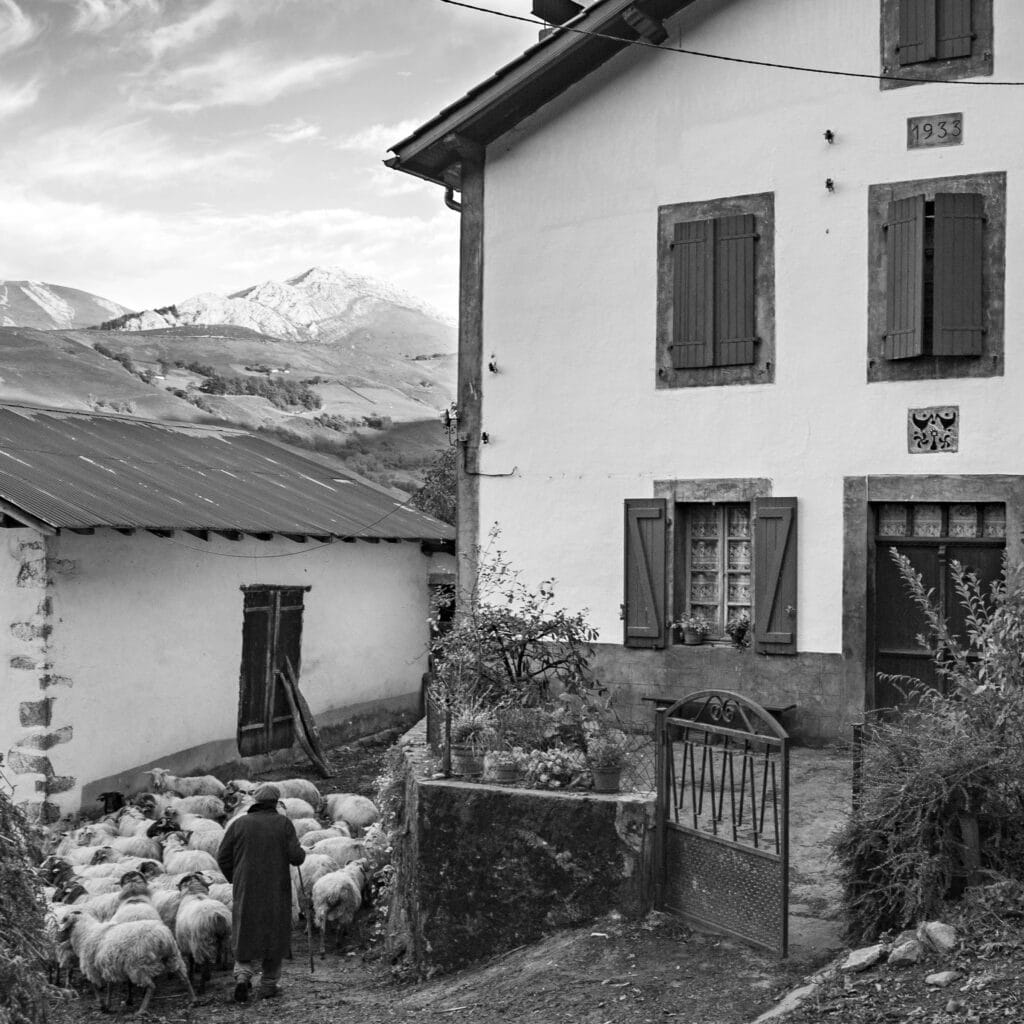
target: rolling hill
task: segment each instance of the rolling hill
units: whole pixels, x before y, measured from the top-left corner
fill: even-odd
[[[76,289],[65,286],[25,280],[19,281],[0,281],[0,327],[11,326],[28,327],[43,330],[88,327],[128,312],[127,308],[113,301]]]

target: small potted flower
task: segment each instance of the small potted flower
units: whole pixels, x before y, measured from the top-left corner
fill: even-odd
[[[748,611],[741,611],[727,621],[725,631],[736,647],[742,648],[748,646],[750,642],[751,619]]]
[[[532,750],[528,756],[526,766],[526,783],[530,788],[547,789],[565,789],[585,785],[587,766],[582,751],[559,747],[546,750]]]
[[[589,736],[587,743],[586,755],[591,774],[593,791],[601,793],[614,793],[619,791],[622,771],[627,759],[626,739],[624,733],[615,728]]]
[[[478,708],[467,708],[457,714],[453,719],[451,725],[451,757],[453,774],[471,777],[480,777],[484,772],[484,755],[494,736],[494,722],[492,713]]]
[[[527,758],[525,751],[520,746],[509,749],[500,749],[489,752],[485,757],[485,776],[492,781],[500,784],[513,785],[521,781]]]
[[[695,613],[690,613],[682,617],[671,624],[682,634],[684,644],[691,645],[701,644],[710,630],[710,625],[704,617]]]

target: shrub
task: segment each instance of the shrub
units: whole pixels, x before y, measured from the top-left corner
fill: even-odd
[[[1021,568],[1008,572],[984,594],[977,577],[955,562],[950,567],[955,590],[966,614],[966,637],[954,636],[908,559],[892,552],[909,595],[925,614],[929,634],[917,639],[930,652],[945,693],[924,687],[917,679],[899,678],[910,700],[899,713],[872,722],[865,748],[861,800],[833,843],[843,889],[850,936],[855,941],[869,940],[882,931],[905,927],[937,913],[942,902],[968,882],[992,873],[1024,879],[1024,580]],[[981,844],[972,855],[975,828]],[[972,861],[980,853],[980,866]]]
[[[456,461],[457,449],[449,446],[440,451],[425,476],[423,486],[413,494],[410,500],[411,505],[421,511],[453,526],[456,522],[457,507],[456,488]]]

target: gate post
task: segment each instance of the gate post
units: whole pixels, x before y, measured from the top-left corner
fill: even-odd
[[[666,799],[666,751],[667,745],[666,734],[666,706],[660,704],[655,711],[655,772],[656,784],[655,837],[653,862],[654,880],[655,906],[659,907],[664,903],[665,853],[665,822],[667,814]]]

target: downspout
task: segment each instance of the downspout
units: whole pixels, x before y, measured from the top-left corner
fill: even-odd
[[[459,146],[461,202],[454,201],[454,187],[447,187],[445,197],[446,206],[460,213],[460,259],[457,402],[458,414],[458,442],[463,457],[457,459],[456,494],[457,498],[456,565],[457,616],[463,612],[476,586],[480,538],[479,477],[479,441],[481,430],[481,396],[483,352],[484,179],[484,152],[482,147],[464,144]]]

